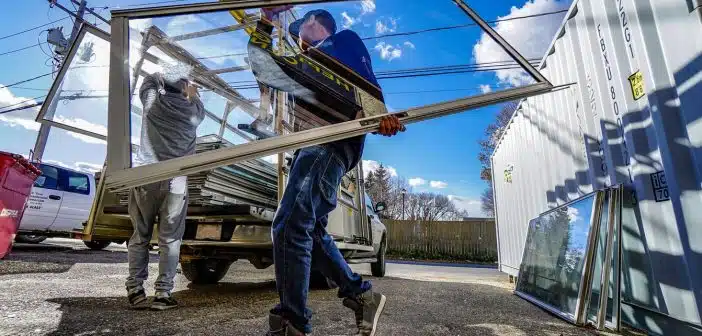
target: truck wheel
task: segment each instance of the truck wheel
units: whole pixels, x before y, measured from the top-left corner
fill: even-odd
[[[334,289],[338,287],[332,280],[324,276],[320,271],[312,270],[310,274],[310,282],[309,286],[311,290],[312,289],[325,290]]]
[[[18,235],[15,237],[15,241],[19,243],[36,244],[37,244],[42,242],[48,238],[47,236],[37,235]]]
[[[195,284],[214,284],[220,281],[226,274],[229,269],[232,262],[228,260],[206,259],[198,259],[185,262],[181,262],[182,270],[183,273],[188,280]]]
[[[386,242],[384,237],[381,242],[377,256],[377,262],[371,264],[371,272],[373,276],[378,277],[384,277],[386,270],[386,263],[385,259],[386,249]]]
[[[111,242],[109,241],[98,240],[96,241],[83,241],[85,245],[91,249],[91,250],[95,250],[97,251],[102,250],[108,246],[109,246]]]

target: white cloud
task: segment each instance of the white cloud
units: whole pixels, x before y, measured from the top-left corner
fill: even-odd
[[[378,42],[374,49],[380,53],[381,59],[389,61],[402,57],[402,50],[400,46],[394,46],[387,44],[384,42]]]
[[[91,144],[106,144],[106,141],[96,138],[82,134],[68,131],[68,135],[77,139],[83,142]]]
[[[58,160],[42,160],[42,162],[59,166],[65,168],[82,172],[87,173],[94,174],[94,173],[102,170],[102,165],[98,164],[91,163],[85,162],[76,162],[72,165],[68,164]]]
[[[409,179],[408,184],[409,182],[410,186],[415,187],[420,186],[426,184],[427,181],[421,178],[417,177],[418,178],[413,178]]]
[[[262,160],[266,161],[272,164],[277,164],[278,162],[278,155],[276,154],[277,155],[273,155],[267,156],[262,158]]]
[[[377,170],[380,166],[380,163],[376,161],[372,160],[364,160],[362,161],[363,167],[364,178],[366,178],[370,172]],[[392,177],[397,177],[398,175],[397,170],[393,167],[389,166],[385,166],[385,167],[389,172]]]
[[[578,209],[573,207],[569,207],[567,211],[570,221],[570,223],[573,223],[579,220],[580,220],[584,219],[580,216],[579,211]]]
[[[247,42],[235,35],[227,34],[225,35],[217,35],[205,38],[191,39],[177,42],[178,44],[197,57],[208,57],[237,54],[241,53],[241,50],[245,50]],[[192,14],[177,16],[171,19],[166,26],[165,31],[167,35],[171,37],[218,27],[202,19],[201,17]],[[245,64],[242,56],[226,56],[222,57],[208,58],[207,61],[215,63],[218,66],[239,66]]]
[[[352,27],[353,25],[357,23],[357,19],[356,19],[352,17],[345,11],[341,13],[341,14],[344,21],[342,25],[343,28],[348,29]]]
[[[498,22],[494,29],[523,55],[527,58],[541,58],[545,52],[562,21],[564,15],[551,15],[535,18]],[[569,5],[569,1],[547,0],[529,0],[520,8],[512,7],[509,14],[497,19],[504,19],[566,9]],[[513,61],[502,48],[490,38],[487,34],[483,33],[480,40],[475,46],[473,52],[476,63],[480,63],[500,61]],[[495,73],[500,82],[518,86],[533,82],[530,76],[520,69],[511,69],[507,70],[497,70]]]
[[[480,85],[480,89],[482,93],[490,93],[492,90],[491,86],[486,84],[482,85]]]
[[[443,189],[447,187],[448,185],[448,183],[441,181],[431,181],[430,184],[431,187],[434,188],[439,189]]]
[[[34,121],[40,107],[34,107],[21,110],[0,114],[0,122],[10,127],[20,127],[32,131],[38,131],[40,127],[40,124]],[[13,105],[6,109],[12,109],[34,104],[36,103],[36,101],[28,98],[15,96],[8,88],[0,85],[0,106],[6,106]]]
[[[105,126],[97,124],[78,118],[68,118],[58,115],[53,119],[58,123],[67,125],[84,130],[103,135],[107,135],[107,129]],[[86,143],[95,144],[103,144],[107,143],[104,140],[81,134],[69,131],[68,135],[82,141]]]
[[[393,18],[391,18],[385,23],[380,20],[376,20],[376,28],[375,30],[376,34],[380,34],[389,33],[395,32],[397,29],[397,20]]]
[[[451,202],[453,202],[458,209],[467,212],[467,216],[472,217],[490,217],[483,213],[481,207],[481,202],[478,200],[471,199],[459,196],[453,195],[449,195],[448,197]]]
[[[409,48],[414,49],[416,49],[416,47],[412,42],[408,41],[404,42],[403,44]]]
[[[362,15],[375,12],[376,8],[375,0],[362,0],[361,3],[361,15]]]

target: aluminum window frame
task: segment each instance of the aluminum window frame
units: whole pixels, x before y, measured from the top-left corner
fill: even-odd
[[[248,9],[272,6],[353,1],[349,0],[334,1],[324,0],[239,0],[118,10],[112,11],[111,30],[111,52],[109,93],[107,165],[105,173],[106,187],[112,191],[138,186],[184,174],[189,174],[250,159],[317,144],[338,140],[372,132],[377,126],[380,116],[359,119],[259,141],[219,150],[137,167],[131,167],[130,135],[130,95],[129,62],[125,62],[129,57],[129,20],[134,19]],[[430,119],[499,103],[551,92],[555,87],[534,67],[462,0],[453,0],[471,19],[531,75],[537,83],[516,88],[409,109],[394,113],[406,124]]]
[[[59,128],[72,132],[77,133],[105,141],[107,140],[107,136],[97,133],[53,121],[53,112],[49,115],[49,111],[53,105],[57,94],[63,83],[66,74],[70,68],[85,35],[89,33],[110,43],[110,34],[87,22],[83,22],[80,27],[77,35],[73,42],[70,46],[66,57],[60,67],[56,77],[53,82],[45,99],[35,119],[36,122]],[[52,119],[46,119],[47,116]]]

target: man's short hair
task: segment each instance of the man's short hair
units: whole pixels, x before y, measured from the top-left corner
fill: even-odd
[[[328,33],[332,35],[335,33],[335,22],[328,17],[323,15],[313,15],[314,19],[321,25],[324,26]]]
[[[289,32],[294,36],[299,36],[301,25],[305,22],[313,16],[314,16],[315,20],[326,28],[330,35],[334,35],[336,32],[336,23],[333,17],[328,11],[321,9],[315,9],[317,10],[312,10],[306,13],[303,18],[301,18],[290,24],[289,28]]]

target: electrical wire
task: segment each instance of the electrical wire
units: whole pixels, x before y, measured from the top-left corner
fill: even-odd
[[[249,54],[247,53],[235,53],[233,54],[227,54],[215,56],[200,57],[196,59],[202,60],[209,59],[221,58],[235,56],[245,56]]]
[[[46,42],[41,42],[36,44],[28,46],[13,50],[2,53],[0,53],[0,56],[2,56],[14,53],[32,48],[39,46],[43,44],[46,44]]]
[[[46,97],[46,95],[41,95],[43,96],[40,96],[24,100],[17,103],[7,105],[0,107],[0,109],[4,109],[15,106],[24,104],[30,102],[34,102],[37,100],[35,99],[40,99]],[[0,113],[4,113],[9,112],[11,111],[0,111]]]
[[[55,58],[53,57],[55,56],[51,53],[48,53],[44,50],[43,45],[40,39],[41,39],[41,37],[42,33],[46,32],[48,32],[48,30],[43,30],[42,32],[41,31],[37,37],[37,41],[40,48],[45,55],[51,59]]]
[[[135,7],[153,5],[170,3],[181,2],[190,1],[188,0],[170,0],[166,1],[160,1],[145,3],[136,4],[124,5],[101,5],[96,7],[104,7],[104,9],[114,8],[112,9],[122,8]]]
[[[16,111],[22,110],[39,106],[43,104],[43,101],[39,102],[29,105],[16,108],[2,111],[0,111],[0,114],[3,114],[11,112]]]
[[[45,74],[34,77],[28,79],[13,83],[8,85],[0,86],[0,89],[5,88],[13,87],[14,86],[28,82],[54,74],[56,72],[51,72]]]
[[[50,25],[67,19],[70,17],[64,17],[64,18],[52,21],[48,23],[44,24],[31,28],[15,33],[8,35],[0,37],[0,40],[15,36],[31,31]]]
[[[394,33],[379,35],[368,37],[361,38],[363,40],[369,40],[383,38],[387,37],[406,36],[424,33],[429,32],[447,30],[470,27],[477,26],[477,23],[472,23],[468,24],[451,26],[431,28],[422,30],[415,31]],[[515,17],[504,19],[500,19],[491,21],[487,21],[487,23],[494,23],[505,22],[515,20],[525,19],[558,14],[565,13],[569,10],[560,10],[558,11],[546,12],[523,16]]]

